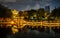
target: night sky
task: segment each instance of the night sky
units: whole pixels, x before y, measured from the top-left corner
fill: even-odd
[[[43,8],[47,5],[49,5],[51,10],[52,10],[56,7],[60,7],[60,0],[0,0],[0,3],[7,7],[11,9],[24,10],[36,9]]]

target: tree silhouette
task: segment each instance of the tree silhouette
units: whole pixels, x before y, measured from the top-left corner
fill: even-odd
[[[37,14],[38,12],[38,19],[41,19],[41,21],[43,17],[44,18],[45,11],[44,8],[40,8],[40,10],[39,8]]]
[[[30,19],[30,17],[34,15],[36,12],[37,14],[37,11],[32,9],[26,12],[28,12],[27,16],[28,14],[28,19]]]
[[[57,18],[60,17],[60,7],[57,8],[53,9],[49,17],[47,18],[50,20],[55,20],[56,16]]]
[[[53,10],[52,11],[51,16],[58,17],[60,17],[60,7],[56,8]]]
[[[3,6],[3,5],[0,4],[0,17],[7,18],[11,18],[12,14],[11,9],[7,9],[9,8]]]
[[[18,16],[20,16],[24,15],[23,14],[22,10],[21,12],[20,10],[18,14],[20,15]]]

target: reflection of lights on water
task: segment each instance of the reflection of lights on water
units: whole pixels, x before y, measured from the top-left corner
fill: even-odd
[[[13,26],[12,29],[13,34],[17,33],[18,31],[17,26]]]

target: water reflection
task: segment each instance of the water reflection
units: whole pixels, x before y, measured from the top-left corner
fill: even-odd
[[[60,36],[60,30],[59,32],[60,29],[56,29],[56,26],[55,29],[53,27],[50,31],[48,27],[46,28],[48,29],[40,28],[30,28],[32,27],[28,28],[24,28],[21,30],[22,29],[17,29],[20,31],[15,34],[12,33],[12,31],[11,27],[6,28],[4,24],[3,27],[0,27],[0,37],[3,38],[38,38],[36,37],[41,38],[53,38],[58,37],[56,38],[60,37],[59,34]]]
[[[54,37],[58,38],[58,36],[60,38],[60,36],[59,36],[60,34],[54,34],[52,31],[50,33],[44,32],[40,32],[37,30],[35,30],[27,29],[27,32],[20,32],[16,33],[13,37],[12,35],[11,38],[56,38]]]

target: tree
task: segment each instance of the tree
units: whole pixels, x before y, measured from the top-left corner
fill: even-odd
[[[37,11],[32,9],[26,12],[29,12],[27,13],[28,17],[28,19],[31,19],[32,16],[33,18],[35,13],[37,16]]]
[[[11,18],[12,14],[11,9],[7,9],[9,8],[3,6],[3,5],[0,4],[0,17],[7,18]]]
[[[54,20],[57,16],[57,18],[60,17],[60,7],[53,9],[49,17],[49,19],[53,19]]]
[[[21,11],[19,11],[18,15],[19,13],[19,16],[22,16],[23,12]]]
[[[58,17],[60,17],[60,7],[58,8],[54,8],[56,9],[52,10],[51,16]]]
[[[38,11],[38,15],[39,19],[45,18],[44,17],[45,12],[44,8],[40,8]]]

